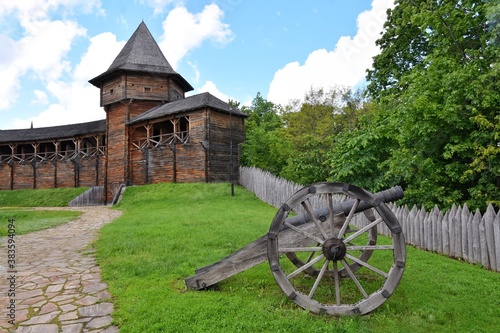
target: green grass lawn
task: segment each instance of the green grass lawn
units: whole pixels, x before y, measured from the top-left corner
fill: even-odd
[[[70,221],[81,215],[81,212],[75,211],[44,211],[29,209],[24,209],[0,208],[0,237],[8,235],[8,221],[14,218],[15,234],[20,235],[35,231],[51,228]]]
[[[70,201],[87,190],[89,188],[83,187],[77,188],[69,188],[47,189],[39,189],[33,190],[33,189],[5,191],[0,191],[0,207],[58,207],[67,206]]]
[[[98,261],[101,266],[103,279],[108,283],[115,307],[113,317],[121,332],[387,332],[498,332],[500,325],[500,274],[442,256],[408,247],[405,274],[394,295],[369,315],[338,317],[311,314],[300,308],[283,294],[273,277],[266,262],[221,282],[212,290],[194,291],[186,288],[184,279],[194,274],[195,269],[215,262],[266,233],[276,210],[259,200],[251,193],[239,187],[235,189],[235,197],[230,197],[230,184],[160,184],[138,187],[129,187],[117,208],[125,211],[121,217],[103,228],[96,244]]]
[[[15,227],[16,235],[24,234],[53,227],[70,221],[81,215],[81,212],[69,211],[43,211],[35,210],[25,207],[60,207],[67,206],[72,199],[84,192],[88,189],[84,187],[80,188],[42,189],[12,190],[0,191],[0,237],[7,235],[8,219],[15,219]]]

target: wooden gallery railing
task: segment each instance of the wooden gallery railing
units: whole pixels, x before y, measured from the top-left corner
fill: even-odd
[[[52,147],[48,150],[40,151],[40,142],[34,142],[27,144],[10,144],[8,145],[11,151],[11,154],[0,154],[0,164],[11,164],[16,162],[22,165],[29,163],[52,162],[60,160],[61,161],[73,161],[77,159],[84,159],[105,155],[105,146],[101,144],[101,135],[89,138],[84,138],[88,140],[92,139],[96,141],[96,145],[82,146],[83,139],[78,138],[73,140],[67,141],[72,143],[71,148],[67,148],[61,149],[61,141],[41,142]],[[29,151],[23,152],[16,152],[17,148],[22,145],[30,147]]]

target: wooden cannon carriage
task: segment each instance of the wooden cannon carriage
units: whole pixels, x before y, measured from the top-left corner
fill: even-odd
[[[187,287],[194,289],[205,289],[229,277],[268,260],[274,278],[286,296],[303,308],[315,313],[326,313],[331,315],[346,314],[365,314],[380,306],[395,290],[403,274],[406,258],[404,236],[398,220],[385,203],[403,198],[403,190],[399,186],[374,194],[356,186],[343,183],[318,183],[303,188],[298,191],[280,207],[272,222],[268,233],[255,241],[213,264],[196,270],[196,274],[185,279]],[[392,237],[377,237],[377,227],[383,223],[391,230]]]

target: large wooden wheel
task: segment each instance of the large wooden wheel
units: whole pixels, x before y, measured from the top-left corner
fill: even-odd
[[[369,192],[358,187],[342,183],[319,183],[300,189],[279,209],[271,225],[268,235],[268,259],[272,273],[283,292],[298,305],[315,313],[342,314],[365,314],[380,306],[395,290],[403,274],[406,258],[404,237],[398,220],[384,202]],[[384,222],[392,233],[391,237],[377,237],[377,226]],[[324,203],[324,209],[313,209],[311,202],[313,196],[319,196],[319,201]],[[334,203],[335,194],[341,194],[351,199],[340,203]],[[306,212],[301,215],[291,217],[291,212],[302,208]]]

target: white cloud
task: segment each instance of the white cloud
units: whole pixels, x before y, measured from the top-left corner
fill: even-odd
[[[0,17],[10,15],[14,15],[22,22],[26,22],[46,19],[51,12],[59,11],[66,15],[75,13],[76,12],[87,14],[94,12],[103,15],[105,14],[100,0],[59,0],[55,1],[39,0],[23,0],[21,1],[0,1]]]
[[[45,105],[48,104],[48,97],[46,91],[36,90],[34,92],[36,99],[31,102],[32,105],[39,104]]]
[[[12,104],[13,105],[17,97],[17,92],[20,86],[19,76],[18,69],[14,67],[10,67],[6,66],[6,68],[0,68],[0,78],[1,76],[0,85],[0,110],[9,108]]]
[[[229,100],[238,101],[238,99],[234,97],[225,94],[221,92],[213,81],[206,81],[204,85],[201,87],[197,89],[196,93],[199,93],[208,92],[215,96],[223,101],[228,102]],[[249,106],[251,105],[253,101],[253,97],[248,96],[245,101],[241,102],[240,100],[240,108],[243,106]]]
[[[204,85],[201,87],[197,89],[197,93],[208,92],[215,96],[223,101],[227,102],[230,100],[228,99],[236,100],[236,99],[225,94],[219,91],[214,82],[212,81],[206,81]]]
[[[170,5],[174,3],[176,3],[180,5],[182,4],[182,0],[144,0],[146,1],[142,1],[142,3],[145,3],[154,9],[154,15],[156,15],[164,12],[166,8]]]
[[[86,37],[87,30],[76,22],[67,18],[80,14],[89,14],[106,15],[99,0],[25,0],[23,1],[0,1],[0,20],[4,17],[9,17],[18,22],[19,28],[15,33],[17,37],[13,39],[7,35],[0,35],[1,54],[0,61],[0,110],[12,108],[17,102],[22,80],[29,80],[45,87],[45,89],[34,89],[31,105],[48,105],[46,109],[36,116],[28,119],[15,119],[9,124],[3,124],[11,128],[26,127],[32,120],[37,127],[91,120],[105,117],[99,106],[99,91],[87,83],[88,77],[97,71],[107,69],[102,64],[107,61],[106,67],[111,63],[109,52],[119,52],[113,46],[117,44],[115,39],[102,42],[99,46],[101,54],[95,54],[95,41],[99,41],[99,36],[91,39],[90,47],[73,73],[68,54],[77,39]],[[62,20],[51,19],[54,14],[66,18]],[[52,100],[53,104],[48,103]]]
[[[91,38],[89,47],[82,57],[80,63],[75,66],[75,69],[73,74],[74,80],[81,81],[87,81],[104,72],[108,69],[125,44],[125,41],[117,41],[115,35],[109,32],[105,32]]]
[[[43,127],[84,122],[106,118],[102,108],[99,107],[99,89],[85,82],[74,82],[52,81],[47,85],[48,92],[57,99],[56,103],[51,104],[44,110],[35,116],[27,119],[16,119],[13,121],[12,128],[26,128],[32,121],[35,127]]]
[[[26,70],[32,70],[43,80],[47,80],[56,79],[61,76],[63,72],[70,70],[70,64],[65,58],[70,49],[73,42],[77,37],[85,36],[86,30],[78,25],[76,22],[68,21],[50,21],[44,20],[30,23],[26,28],[27,36],[21,39],[18,43],[22,56],[17,59],[17,65]]]
[[[79,37],[85,36],[86,30],[74,21],[68,20],[51,20],[51,15],[56,12],[62,16],[67,17],[76,13],[96,13],[100,15],[105,15],[100,0],[25,0],[21,1],[0,1],[0,20],[7,17],[18,22],[22,33],[16,31],[16,35],[21,35],[21,38],[13,39],[7,35],[9,31],[5,30],[4,34],[0,34],[0,78],[0,110],[8,109],[16,103],[22,77],[28,74],[32,74],[44,83],[60,78],[64,74],[70,71],[70,64],[66,57],[74,41]]]
[[[192,68],[194,75],[194,79],[192,83],[197,84],[199,83],[200,75],[200,73],[196,64],[190,61],[187,61],[187,64]]]
[[[102,119],[106,118],[103,110],[99,105],[99,89],[88,83],[89,80],[106,71],[124,45],[124,41],[117,41],[115,35],[111,33],[103,33],[91,38],[89,47],[82,57],[80,61],[76,66],[69,80],[51,80],[47,83],[46,88],[50,96],[54,98],[56,102],[50,105],[44,110],[36,116],[25,119],[15,119],[13,123],[13,128],[24,128],[33,121],[34,127],[41,127],[84,122]],[[49,95],[44,92],[34,92],[38,96]]]
[[[277,104],[286,104],[292,99],[303,98],[305,93],[312,87],[319,88],[329,88],[335,86],[353,86],[363,81],[366,74],[366,70],[372,66],[372,58],[380,51],[374,42],[380,37],[386,17],[386,10],[393,7],[393,0],[373,0],[371,10],[359,14],[357,20],[357,33],[354,37],[344,36],[339,39],[333,51],[322,49],[316,50],[310,53],[304,64],[292,61],[276,72],[271,83],[267,99]]]
[[[0,94],[0,110],[8,108],[16,103],[21,78],[28,73],[34,73],[37,78],[45,82],[59,78],[64,73],[70,71],[70,66],[68,62],[65,58],[70,49],[73,42],[76,38],[85,35],[86,30],[74,22],[70,21],[57,21],[39,20],[39,21],[24,22],[25,35],[18,40],[14,40],[7,36],[0,37],[0,41],[5,47],[2,51],[3,55],[0,59]]]
[[[178,63],[189,51],[198,47],[207,39],[219,45],[225,45],[233,40],[233,34],[228,24],[222,22],[223,12],[216,4],[211,4],[204,7],[202,12],[195,14],[191,13],[184,7],[177,7],[170,11],[163,24],[164,34],[160,37],[159,45],[172,67],[176,68]]]
[[[117,41],[113,33],[105,33],[92,37],[87,51],[81,56],[79,63],[73,65],[69,61],[68,54],[72,46],[78,38],[85,38],[87,31],[76,22],[69,20],[51,20],[51,16],[56,12],[64,17],[70,16],[75,12],[104,14],[100,0],[25,0],[21,1],[0,1],[0,19],[7,15],[15,17],[20,26],[21,36],[15,39],[4,33],[0,33],[0,78],[0,110],[10,108],[16,104],[23,78],[31,78],[45,88],[33,88],[32,105],[47,105],[37,116],[15,119],[9,124],[2,124],[8,128],[26,128],[32,120],[36,127],[49,126],[102,119],[106,116],[99,104],[99,89],[89,84],[88,80],[100,74],[106,70],[124,45],[126,41]],[[218,5],[206,5],[200,13],[189,13],[185,7],[178,7],[170,11],[163,23],[164,33],[159,44],[174,55],[165,54],[173,66],[192,49],[198,47],[207,40],[220,45],[224,45],[232,40],[232,33],[228,25],[222,22],[223,13]],[[145,0],[147,4],[155,9],[155,14],[161,12],[165,6],[174,3],[180,5],[181,1],[169,0]],[[225,98],[214,86],[207,85],[215,95]],[[199,74],[195,64],[190,64],[198,82]]]

